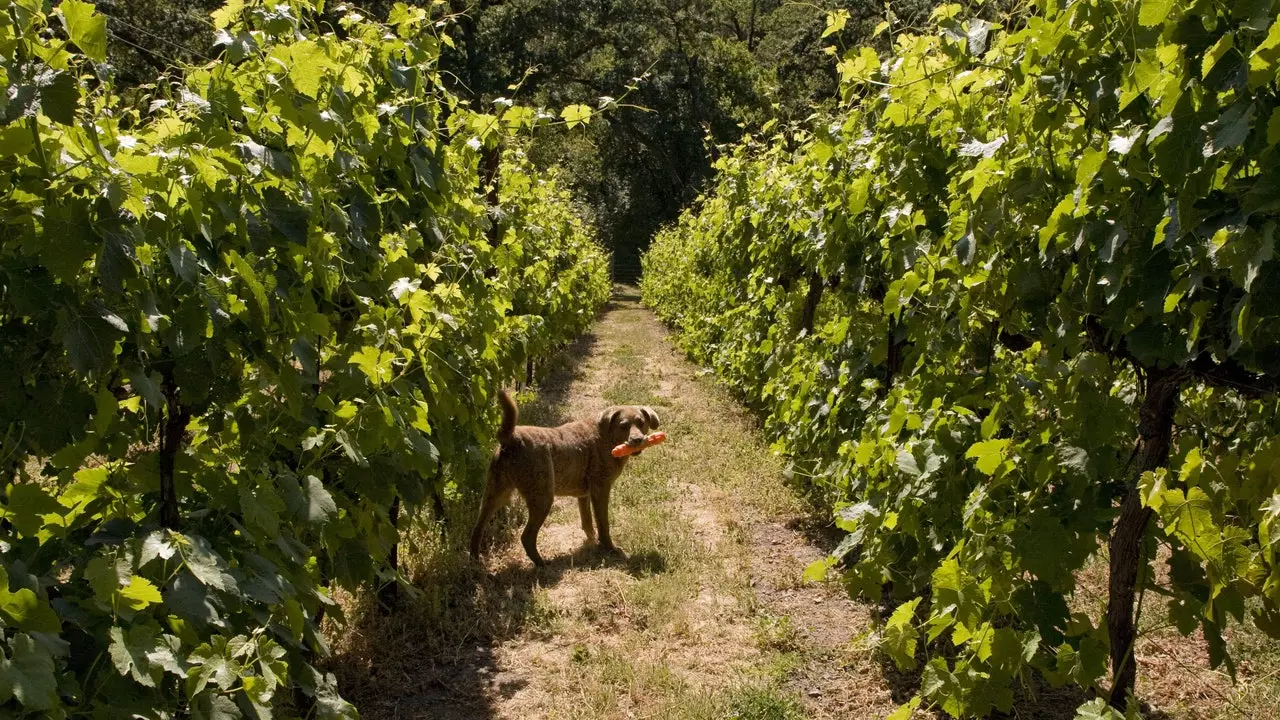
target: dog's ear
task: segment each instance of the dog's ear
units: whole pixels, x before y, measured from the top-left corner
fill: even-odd
[[[645,420],[647,425],[650,430],[656,429],[660,427],[660,419],[656,412],[647,406],[642,406],[640,411]]]
[[[608,432],[613,425],[622,409],[619,407],[611,407],[602,411],[598,419],[598,427],[602,434]]]

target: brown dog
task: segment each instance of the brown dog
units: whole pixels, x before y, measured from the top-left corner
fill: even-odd
[[[518,490],[528,506],[529,518],[522,535],[522,544],[534,565],[545,564],[536,547],[537,535],[557,496],[578,497],[582,527],[589,541],[596,539],[591,514],[599,527],[599,544],[602,549],[616,551],[611,538],[608,514],[609,496],[613,483],[627,463],[627,457],[614,458],[611,449],[623,442],[633,447],[642,444],[648,434],[659,427],[659,417],[650,407],[616,406],[605,409],[595,421],[577,421],[555,427],[517,426],[518,412],[516,404],[505,390],[500,395],[503,415],[498,435],[499,445],[489,466],[486,486],[477,522],[471,536],[470,549],[472,556],[478,558],[483,529],[494,513],[508,501],[513,490]]]

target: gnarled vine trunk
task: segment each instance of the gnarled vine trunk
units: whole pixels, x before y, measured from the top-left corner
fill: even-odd
[[[1150,509],[1142,505],[1137,479],[1144,473],[1166,466],[1171,446],[1173,421],[1184,373],[1179,369],[1149,370],[1144,398],[1140,409],[1136,475],[1129,483],[1110,541],[1109,598],[1107,616],[1113,677],[1110,699],[1112,707],[1123,709],[1135,683],[1136,669],[1134,646],[1136,638],[1135,615],[1135,598],[1146,528],[1152,514]]]
[[[176,456],[182,444],[183,434],[191,416],[189,411],[180,404],[178,397],[178,389],[172,377],[172,369],[166,368],[162,373],[162,390],[165,401],[164,423],[160,429],[159,448],[159,471],[161,502],[161,525],[169,529],[177,529],[181,521],[176,493],[175,476]]]

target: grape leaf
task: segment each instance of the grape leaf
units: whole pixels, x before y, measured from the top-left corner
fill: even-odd
[[[15,626],[24,631],[35,632],[58,633],[61,629],[61,620],[46,601],[42,600],[30,588],[21,588],[10,592],[8,575],[4,568],[0,566],[0,617],[8,626]]]
[[[392,378],[394,371],[392,364],[395,358],[393,354],[387,351],[365,346],[351,356],[350,362],[358,366],[375,386],[381,386]]]
[[[1208,124],[1206,128],[1210,134],[1210,138],[1204,147],[1204,157],[1210,157],[1241,145],[1249,135],[1254,108],[1253,104],[1241,101],[1227,108],[1219,118]]]
[[[1138,19],[1140,24],[1146,27],[1152,27],[1160,25],[1170,18],[1177,4],[1176,0],[1142,0],[1140,5]]]
[[[1005,439],[995,439],[974,443],[966,452],[965,458],[976,459],[975,467],[981,472],[987,475],[993,475],[1004,458],[1011,440]]]
[[[565,121],[567,126],[571,129],[579,125],[584,125],[589,123],[592,117],[593,111],[589,106],[580,104],[566,106],[562,111],[561,116]]]
[[[106,16],[96,13],[92,4],[75,0],[64,0],[58,7],[69,37],[86,56],[97,62],[105,62],[107,47],[106,42],[107,20]]]
[[[9,486],[4,511],[5,516],[18,532],[25,536],[30,537],[37,535],[45,523],[45,515],[61,515],[64,510],[63,506],[45,489],[34,483],[20,483]]]
[[[339,510],[333,498],[325,488],[323,483],[317,476],[309,475],[303,479],[303,491],[305,499],[305,515],[308,521],[314,524],[323,524],[335,516]]]
[[[28,634],[20,632],[7,641],[11,655],[0,652],[0,703],[14,697],[28,710],[52,710],[57,703],[57,684],[53,657]]]
[[[201,536],[193,535],[179,536],[175,534],[175,539],[179,539],[181,551],[187,569],[207,588],[227,592],[234,592],[236,588],[236,579],[227,572],[226,562],[214,549],[208,540]]]
[[[901,671],[915,667],[915,655],[917,644],[918,632],[915,626],[915,614],[922,598],[916,598],[895,608],[882,632],[882,641],[881,646]]]
[[[119,591],[127,606],[134,611],[142,610],[151,605],[162,602],[162,598],[158,589],[148,579],[135,575],[130,579],[128,584]]]
[[[157,687],[165,668],[151,659],[167,655],[170,666],[176,668],[171,649],[161,643],[159,629],[154,625],[136,625],[128,630],[127,634],[120,626],[110,628],[109,635],[111,639],[110,654],[113,664],[120,675],[131,677],[137,682],[145,687]]]

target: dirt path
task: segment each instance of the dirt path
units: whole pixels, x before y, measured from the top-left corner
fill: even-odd
[[[613,503],[614,537],[629,557],[613,559],[584,546],[575,503],[560,499],[538,542],[549,567],[535,571],[510,535],[490,550],[484,574],[441,550],[424,565],[417,609],[359,623],[339,644],[336,665],[344,690],[366,718],[744,718],[749,719],[882,717],[896,706],[880,666],[857,640],[870,627],[869,608],[850,601],[840,589],[802,584],[802,569],[823,554],[798,531],[800,510],[760,432],[742,410],[675,350],[657,320],[625,292],[543,386],[538,403],[525,398],[522,422],[548,424],[597,412],[608,404],[650,404],[660,413],[669,441],[632,462],[616,487]],[[506,528],[518,526],[524,510],[517,502],[506,518]],[[419,551],[431,556],[432,540],[419,542]]]

